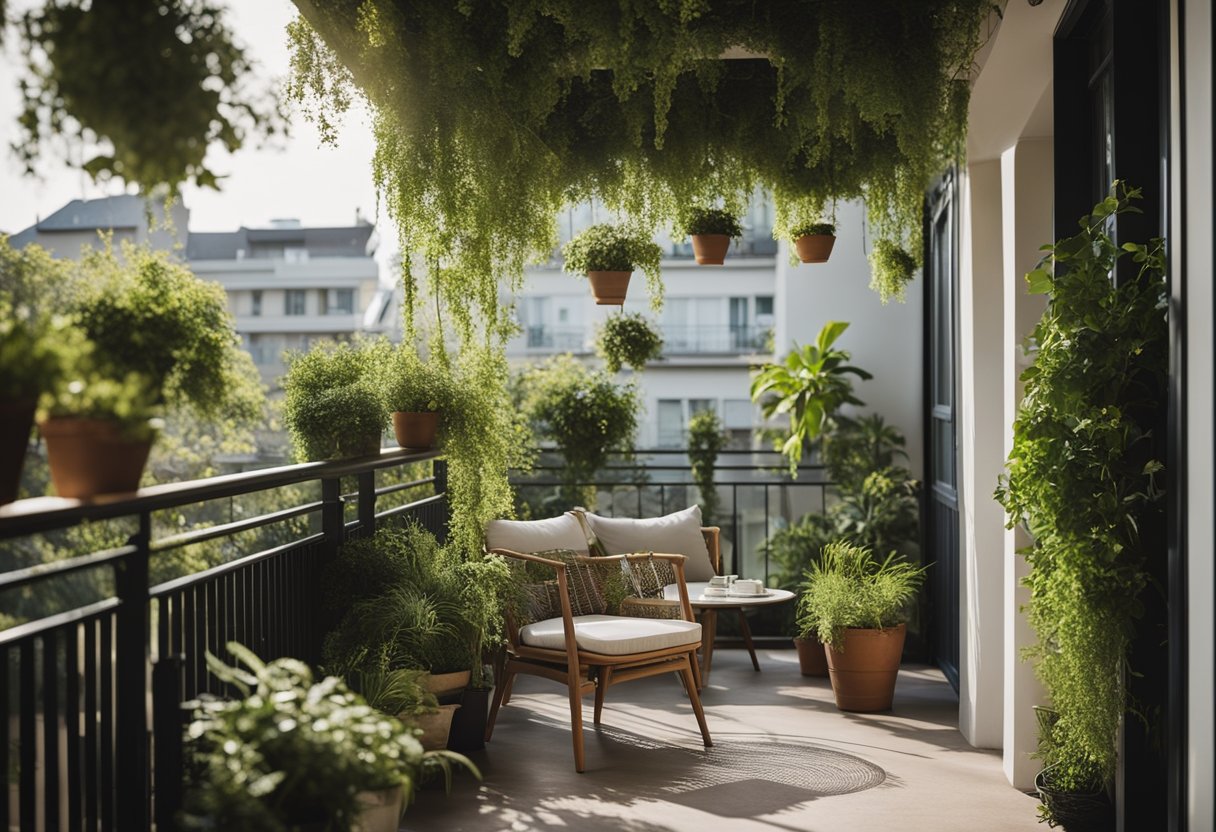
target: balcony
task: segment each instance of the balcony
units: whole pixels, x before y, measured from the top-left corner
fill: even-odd
[[[661,327],[664,342],[664,355],[746,355],[771,352],[772,328],[767,326],[749,325],[665,325]]]

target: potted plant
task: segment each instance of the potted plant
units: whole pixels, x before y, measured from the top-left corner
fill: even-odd
[[[0,505],[14,501],[18,496],[21,474],[40,394],[56,383],[61,366],[60,356],[55,346],[59,339],[59,333],[52,331],[52,322],[45,316],[36,315],[28,310],[19,310],[0,292]]]
[[[862,405],[861,401],[852,395],[851,375],[863,380],[872,378],[871,373],[846,363],[851,359],[848,352],[834,347],[834,343],[848,329],[849,323],[829,321],[822,329],[815,343],[791,351],[781,364],[764,364],[753,378],[750,391],[753,402],[760,402],[764,418],[789,413],[790,432],[778,449],[790,460],[790,473],[796,476],[804,445],[817,439],[840,407],[845,404]]]
[[[796,629],[798,634],[793,639],[799,662],[801,676],[824,677],[829,675],[828,663],[824,643],[819,639],[816,627],[817,620],[807,602],[808,595],[804,594],[799,597],[797,606]]]
[[[609,224],[597,224],[587,228],[563,246],[562,251],[567,271],[574,274],[585,273],[590,280],[595,301],[598,305],[620,305],[624,303],[631,275],[635,268],[642,268],[653,291],[661,284],[659,269],[662,252],[658,245],[648,238],[633,233],[622,227]]]
[[[835,225],[831,223],[820,222],[801,225],[790,230],[789,237],[793,242],[799,260],[803,263],[822,263],[828,261],[836,240],[835,233]]]
[[[289,357],[288,370],[283,383],[285,395],[283,416],[298,457],[305,460],[336,459],[372,455],[380,452],[382,434],[387,422],[387,413],[376,379],[377,368],[389,359],[389,346],[386,341],[359,341],[352,343],[317,343],[306,353],[299,353]]]
[[[871,712],[890,710],[906,631],[906,609],[923,581],[925,568],[915,566],[893,553],[880,561],[872,555],[871,550],[842,541],[836,541],[824,547],[820,560],[808,570],[802,589],[799,611],[800,626],[806,632],[814,632],[826,646],[829,673],[838,708],[849,711]]]
[[[869,257],[872,271],[871,288],[878,292],[884,303],[893,298],[902,300],[906,286],[913,278],[918,267],[917,259],[894,242],[879,239],[874,245]]]
[[[405,724],[419,729],[418,739],[425,751],[448,748],[449,735],[454,713],[462,706],[458,703],[441,705],[435,693],[430,690],[429,675],[426,671],[404,668],[390,669],[391,655],[383,650],[378,658],[377,666],[371,670],[354,670],[346,677],[351,687],[363,696],[369,704],[387,714],[395,716]]]
[[[622,313],[610,315],[598,329],[596,340],[596,352],[604,361],[605,367],[609,372],[616,373],[626,364],[637,371],[641,371],[649,361],[657,360],[662,352],[663,338],[649,320],[639,313]]]
[[[742,236],[743,230],[738,217],[730,211],[719,209],[693,208],[683,224],[683,232],[691,238],[696,262],[701,265],[722,265],[732,240]]]
[[[391,414],[394,433],[398,443],[403,448],[425,451],[435,446],[441,410],[450,403],[451,397],[449,375],[437,361],[424,361],[412,346],[403,343],[393,353],[391,361],[385,363],[382,384],[387,408]]]
[[[242,666],[228,666],[208,652],[207,661],[212,674],[241,694],[237,699],[204,698],[191,704],[195,714],[187,732],[190,754],[186,819],[211,828],[354,830],[385,832],[396,830],[403,810],[411,800],[415,784],[431,769],[450,773],[452,764],[467,767],[479,777],[476,767],[463,756],[444,751],[424,752],[413,731],[396,718],[376,710],[335,676],[315,682],[307,665],[288,657],[265,664],[241,644],[228,643],[228,650]]]

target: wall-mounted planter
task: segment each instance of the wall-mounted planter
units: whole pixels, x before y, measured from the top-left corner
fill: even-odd
[[[692,245],[696,262],[701,265],[723,265],[732,238],[725,234],[695,234],[691,236]]]
[[[597,305],[623,305],[625,300],[632,271],[588,271],[587,275],[590,281],[593,296]]]
[[[15,501],[18,494],[22,469],[34,417],[35,400],[0,403],[0,505]]]
[[[836,239],[835,235],[817,235],[805,235],[796,239],[794,243],[797,255],[802,263],[822,263],[828,261]]]
[[[428,450],[434,447],[436,440],[439,413],[434,411],[424,412],[410,412],[396,411],[391,414],[395,436],[399,446],[406,449],[417,450]]]
[[[46,420],[39,427],[46,444],[51,477],[57,494],[62,497],[84,499],[103,494],[137,491],[153,440],[133,440],[124,436],[118,423],[100,419],[59,417]]]

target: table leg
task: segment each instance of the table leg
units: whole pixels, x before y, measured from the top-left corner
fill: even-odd
[[[746,618],[745,610],[742,607],[738,608],[740,630],[746,647],[750,655],[753,666],[755,671],[759,672],[760,668],[754,647],[749,625]]]
[[[707,607],[702,614],[702,643],[701,682],[702,686],[707,685],[711,669],[716,629],[717,610]]]

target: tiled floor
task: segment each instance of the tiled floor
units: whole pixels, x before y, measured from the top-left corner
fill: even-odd
[[[684,691],[674,677],[653,678],[615,687],[608,694],[602,728],[586,727],[587,772],[573,772],[567,699],[563,687],[546,680],[520,677],[512,703],[501,712],[493,741],[473,758],[483,768],[484,783],[462,776],[450,797],[426,790],[405,816],[404,830],[610,830],[622,832],[797,830],[801,832],[1037,831],[1036,801],[1007,785],[998,752],[971,749],[956,729],[957,700],[937,670],[909,665],[901,671],[893,712],[876,715],[845,714],[835,709],[828,680],[801,678],[793,651],[766,651],[761,654],[762,673],[754,673],[744,651],[723,650],[715,655],[713,678],[702,695],[715,748],[703,749]],[[585,699],[585,720],[591,723],[591,698]]]

